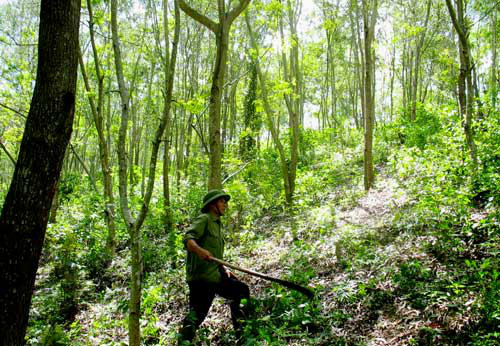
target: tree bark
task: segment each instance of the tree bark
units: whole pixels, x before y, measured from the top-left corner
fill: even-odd
[[[459,41],[460,69],[458,85],[460,110],[462,117],[465,116],[463,123],[466,142],[473,164],[477,167],[477,151],[472,128],[473,114],[473,93],[472,72],[471,55],[469,37],[469,32],[466,21],[464,5],[463,0],[455,0],[456,11],[450,0],[446,0],[446,2],[453,25],[458,35]]]
[[[365,190],[369,190],[372,186],[374,182],[373,160],[372,156],[373,146],[373,137],[374,111],[375,107],[374,100],[374,90],[373,86],[374,78],[374,68],[373,63],[374,55],[372,45],[374,38],[374,31],[377,18],[377,0],[363,0],[363,15],[364,37],[364,55],[365,59],[364,78],[364,87],[365,105],[364,112],[365,128],[364,169],[364,184]]]
[[[103,191],[105,200],[104,213],[108,230],[107,243],[107,248],[112,258],[114,257],[116,246],[116,229],[114,221],[114,202],[112,178],[109,160],[109,146],[106,140],[104,122],[104,77],[101,72],[101,68],[100,61],[95,40],[93,10],[91,0],[87,0],[87,6],[89,14],[89,30],[94,60],[96,78],[97,80],[97,106],[96,108],[94,97],[92,96],[90,84],[87,77],[83,60],[80,53],[80,65],[85,87],[87,92],[94,123],[98,136],[99,154],[103,179]]]
[[[492,53],[491,76],[490,77],[491,101],[492,109],[496,109],[497,99],[499,87],[498,85],[497,66],[497,50],[498,46],[497,33],[497,14],[498,10],[496,6],[495,7],[492,14],[492,41],[491,45]]]
[[[173,222],[170,201],[169,170],[170,133],[171,123],[171,118],[170,113],[173,89],[173,85],[175,72],[175,68],[179,38],[180,28],[180,12],[178,2],[175,0],[175,7],[174,11],[175,15],[175,23],[174,36],[172,44],[173,48],[170,57],[169,55],[168,42],[169,36],[167,20],[168,16],[168,5],[166,0],[163,3],[165,22],[164,28],[165,44],[166,49],[165,54],[164,69],[165,77],[164,88],[165,96],[163,114],[163,118],[165,122],[165,152],[163,172],[165,206],[165,227],[167,231],[172,231]]]
[[[24,339],[38,263],[42,248],[50,209],[59,178],[65,152],[71,136],[74,115],[78,60],[80,5],[80,0],[41,1],[38,47],[38,67],[35,87],[15,170],[9,190],[4,203],[0,220],[0,339],[5,346],[17,346],[25,343]]]
[[[419,33],[418,37],[418,41],[415,50],[415,62],[413,74],[412,87],[411,89],[412,105],[410,120],[415,122],[416,116],[417,100],[419,77],[420,65],[421,61],[422,49],[424,42],[427,30],[427,28],[430,16],[430,10],[432,1],[428,0],[426,7],[426,13],[423,31]]]
[[[286,82],[290,84],[293,89],[293,95],[283,94],[289,117],[290,135],[290,159],[288,167],[288,189],[285,190],[285,197],[288,208],[293,205],[293,197],[295,186],[296,169],[298,162],[299,132],[299,128],[301,116],[301,101],[303,97],[300,92],[300,71],[298,59],[298,37],[296,29],[296,23],[295,12],[292,8],[290,1],[287,1],[287,12],[292,43],[289,52],[289,57],[287,58],[284,46],[284,39],[283,20],[281,16],[279,20],[281,39],[281,54],[283,70],[283,75]]]
[[[221,104],[221,99],[224,83],[228,50],[229,32],[233,22],[247,6],[251,0],[241,0],[237,6],[226,13],[224,0],[219,0],[218,4],[219,22],[217,23],[188,6],[184,0],[179,0],[180,8],[189,16],[212,31],[216,37],[216,57],[212,77],[212,84],[210,96],[209,111],[209,172],[208,189],[222,188],[221,167],[221,116],[220,112]]]
[[[262,99],[266,116],[266,122],[274,144],[277,148],[280,160],[280,165],[283,177],[285,196],[292,196],[292,192],[290,182],[291,177],[290,174],[284,147],[280,140],[278,130],[273,119],[274,115],[271,107],[269,103],[265,78],[260,67],[259,54],[258,46],[247,15],[246,14],[245,18],[252,48],[256,51],[254,60],[260,87]]]
[[[166,79],[167,91],[165,97],[165,107],[159,124],[152,142],[151,154],[149,162],[148,180],[140,210],[136,218],[132,217],[129,207],[127,187],[126,139],[129,103],[129,93],[124,79],[117,20],[117,0],[111,0],[112,36],[116,71],[122,105],[122,115],[119,135],[118,152],[119,157],[120,203],[122,214],[131,238],[131,269],[129,311],[129,346],[140,346],[140,309],[142,264],[141,243],[141,229],[149,208],[154,185],[157,159],[163,135],[168,124],[175,69],[177,49],[179,34],[179,23],[176,22],[172,53],[169,63]],[[176,21],[179,17],[178,5],[176,0]]]

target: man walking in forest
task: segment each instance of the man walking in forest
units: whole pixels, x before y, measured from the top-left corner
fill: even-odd
[[[239,280],[222,266],[210,260],[214,258],[223,259],[224,239],[220,217],[225,213],[230,196],[221,190],[211,190],[204,197],[201,213],[186,232],[184,236],[184,241],[187,251],[186,271],[189,290],[189,311],[184,320],[180,332],[179,345],[189,345],[193,339],[197,329],[205,318],[216,294],[230,300],[231,317],[237,338],[241,335],[241,324],[245,313],[240,307],[241,299],[249,299],[249,289],[247,285]]]

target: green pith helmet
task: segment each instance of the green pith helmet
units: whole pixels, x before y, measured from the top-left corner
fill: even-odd
[[[216,190],[211,190],[204,196],[203,201],[203,205],[201,209],[202,212],[206,212],[206,207],[212,202],[222,197],[224,197],[226,201],[229,201],[231,197],[230,196],[230,195],[226,193],[222,190]]]

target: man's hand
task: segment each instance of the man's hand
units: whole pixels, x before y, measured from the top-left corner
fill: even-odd
[[[210,261],[213,256],[212,256],[211,252],[201,247],[197,244],[195,240],[191,239],[187,241],[187,249],[192,252],[196,254],[200,259]]]
[[[238,277],[232,272],[226,268],[222,266],[222,269],[225,274],[228,278],[232,278],[238,280]]]
[[[211,252],[203,248],[199,247],[199,250],[195,253],[201,258],[199,259],[210,261],[212,257],[212,256]]]
[[[228,277],[231,278],[238,280],[238,277],[232,272],[226,269],[225,271],[226,271]]]

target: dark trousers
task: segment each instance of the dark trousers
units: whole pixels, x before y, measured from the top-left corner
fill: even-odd
[[[240,306],[240,300],[249,298],[249,289],[246,284],[234,278],[223,275],[221,282],[216,284],[202,281],[197,281],[189,282],[189,311],[184,320],[183,325],[180,331],[180,336],[179,345],[186,341],[192,341],[199,326],[204,320],[216,294],[230,300],[230,306],[232,321],[236,332],[239,333],[241,327],[241,323],[245,316],[245,312]]]

